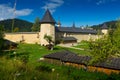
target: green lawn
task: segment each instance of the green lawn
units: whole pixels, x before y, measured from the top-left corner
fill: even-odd
[[[73,46],[73,47],[80,48],[87,50],[89,49],[89,43],[84,41],[79,43],[78,44],[77,46]]]
[[[28,54],[29,56],[29,62],[33,64],[34,62],[35,64],[37,60],[47,54],[48,54],[60,51],[68,50],[77,53],[75,54],[84,55],[89,55],[89,52],[81,50],[74,49],[61,47],[57,46],[54,47],[54,50],[48,50],[44,47],[37,44],[19,44],[18,49],[14,52],[17,52],[15,53],[20,55],[24,54]]]
[[[44,55],[59,51],[67,50],[77,53],[75,54],[84,55],[89,55],[89,52],[85,51],[83,51],[75,49],[67,48],[56,46],[55,46],[54,50],[48,50],[44,47],[41,46],[37,44],[19,44],[17,50],[9,52],[4,52],[4,53],[0,55],[0,80],[119,80],[120,76],[115,74],[113,74],[109,76],[103,73],[95,72],[88,72],[82,69],[79,69],[68,66],[61,66],[53,64],[51,64],[44,62],[38,62],[38,59],[44,56]],[[52,69],[56,69],[55,70],[53,73]],[[27,60],[27,64],[26,62]]]

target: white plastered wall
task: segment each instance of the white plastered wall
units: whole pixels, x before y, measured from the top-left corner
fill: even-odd
[[[52,36],[53,41],[55,41],[55,25],[53,24],[47,23],[43,23],[45,24],[41,24],[41,29],[40,34],[41,32],[40,37],[41,46],[42,45],[47,45],[48,43],[44,38],[45,34],[46,35]]]
[[[36,33],[30,32],[24,33],[26,32],[22,33],[23,32],[19,33],[5,33],[5,39],[11,40],[11,41],[15,42],[19,42],[23,40],[24,38],[24,42],[27,43],[33,44],[37,43],[40,44],[40,37],[39,33],[35,32]]]

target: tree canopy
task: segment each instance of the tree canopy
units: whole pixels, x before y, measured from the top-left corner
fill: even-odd
[[[35,21],[31,29],[33,32],[40,31],[40,21],[39,17],[36,17]]]
[[[0,25],[0,50],[1,50],[4,43],[4,26]]]
[[[109,29],[108,33],[109,31],[108,35],[105,35],[101,38],[94,41],[91,40],[89,44],[90,52],[91,53],[93,58],[90,63],[94,63],[100,61],[102,61],[110,57],[119,57],[120,55],[120,20],[118,20],[116,24],[117,28],[115,29]]]

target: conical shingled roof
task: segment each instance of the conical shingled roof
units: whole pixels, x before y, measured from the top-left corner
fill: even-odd
[[[108,26],[106,24],[102,24],[104,25],[100,28],[103,29],[108,29]]]
[[[49,10],[47,9],[41,21],[39,22],[42,23],[54,23],[55,25],[56,22],[52,16]]]

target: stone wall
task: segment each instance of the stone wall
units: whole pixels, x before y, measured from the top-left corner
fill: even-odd
[[[89,34],[75,33],[67,33],[60,32],[56,33],[56,39],[59,40],[61,39],[59,38],[66,37],[75,37],[77,40],[77,42],[81,42],[83,40],[87,40],[87,41],[91,39],[94,40],[99,38],[103,35],[99,35],[99,36],[96,34]]]
[[[39,39],[40,35],[38,32],[18,32],[16,33],[5,33],[5,39],[6,39],[10,40],[14,42],[19,42],[17,43],[24,41],[24,43],[28,43],[33,44],[37,43],[40,44],[40,37]]]
[[[47,44],[47,41],[40,37],[41,36],[40,32],[18,32],[16,33],[5,33],[5,39],[12,40],[10,41],[17,42],[21,42],[23,39],[25,43],[36,44],[34,43],[42,44],[40,43],[42,41]],[[83,40],[88,40],[86,41],[90,40],[90,38],[94,40],[97,39],[102,36],[101,34],[98,38],[98,35],[92,34],[88,34],[74,33],[62,33],[58,32],[60,33],[56,33],[56,40],[60,40],[60,38],[65,37],[75,37],[77,40],[77,42],[81,42]],[[54,38],[53,35],[55,34],[49,34],[47,35],[52,35],[53,39]],[[47,32],[44,32],[45,35]],[[50,33],[52,31],[51,29]],[[44,37],[43,35],[42,37]],[[41,41],[40,40],[41,38]]]

